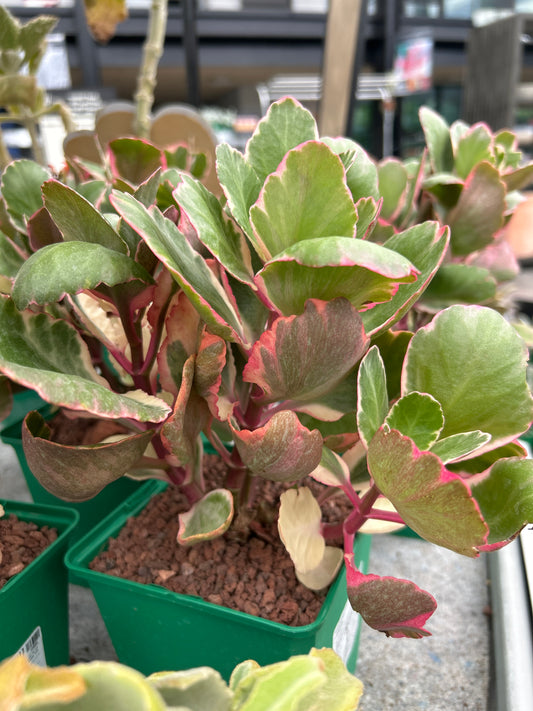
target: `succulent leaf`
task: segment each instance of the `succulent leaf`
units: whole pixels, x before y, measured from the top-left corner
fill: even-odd
[[[368,447],[368,467],[377,487],[383,495],[391,501],[405,523],[428,541],[471,557],[478,556],[478,547],[485,543],[488,530],[468,486],[462,478],[446,469],[437,456],[429,452],[420,451],[412,440],[395,430],[388,432],[380,429]]]
[[[444,425],[444,418],[441,406],[435,398],[425,393],[411,392],[395,402],[385,420],[386,425],[391,429],[397,430],[411,439],[419,450],[429,450],[437,440]]]
[[[229,527],[233,519],[234,511],[233,497],[230,491],[223,489],[214,489],[193,505],[190,510],[179,515],[180,522],[177,540],[180,544],[191,545],[203,541],[210,540],[223,534]]]
[[[358,395],[357,418],[357,430],[362,441],[367,447],[370,442],[385,420],[389,406],[385,368],[377,346],[372,346],[361,362],[358,373],[357,391]]]
[[[275,173],[268,177],[257,201],[250,209],[250,216],[256,237],[256,248],[264,261],[276,256],[303,240],[333,236],[354,237],[356,214],[353,200],[345,182],[345,173],[340,159],[322,142],[310,141],[288,152]]]
[[[481,478],[478,483],[472,484],[472,492],[478,503],[490,530],[488,544],[511,539],[528,523],[533,523],[533,459],[508,458],[495,462],[486,475]]]
[[[286,400],[298,403],[312,402],[331,392],[335,385],[339,384],[361,358],[369,344],[363,330],[359,314],[346,300],[338,299],[329,302],[311,300],[307,302],[303,315],[278,318],[253,346],[251,354],[243,370],[243,380],[260,385],[266,402]],[[314,347],[309,349],[309,343],[313,343]]]
[[[410,581],[389,577],[382,577],[371,574],[363,574],[356,570],[347,562],[348,597],[353,609],[359,612],[369,626],[391,637],[420,638],[431,634],[423,626],[436,609],[436,603],[433,597]]]
[[[388,249],[396,252],[410,261],[419,272],[416,282],[399,284],[397,291],[388,302],[376,304],[373,308],[366,311],[362,314],[366,332],[371,336],[376,337],[402,318],[421,296],[442,263],[449,243],[449,229],[440,227],[436,222],[426,222],[408,229],[389,238],[385,244]]]
[[[60,301],[66,294],[76,294],[84,290],[95,289],[102,285],[113,287],[122,284],[138,282],[140,290],[147,284],[153,283],[153,279],[144,268],[129,257],[99,244],[73,241],[48,245],[35,252],[21,267],[13,284],[12,296],[17,308],[24,309],[31,304],[47,304]]]
[[[255,475],[274,481],[296,481],[310,474],[320,462],[322,451],[322,438],[318,430],[310,431],[300,423],[296,414],[288,409],[274,414],[265,425],[254,430],[236,429],[232,427],[235,444],[244,465]]]
[[[50,430],[39,412],[32,412],[25,419],[22,431],[22,441],[29,468],[42,485],[51,493],[65,500],[77,502],[85,501],[95,496],[109,483],[123,476],[142,456],[153,435],[152,430],[130,436],[117,441],[88,446],[69,446],[50,441]]]
[[[418,271],[407,259],[397,252],[369,241],[347,237],[329,237],[304,240],[288,248],[266,264],[256,277],[256,282],[269,299],[282,314],[301,313],[308,298],[330,300],[343,296],[359,309],[375,303],[390,301],[398,290],[400,284],[408,284],[416,281]]]
[[[123,254],[127,254],[127,246],[103,215],[85,198],[76,191],[57,180],[49,180],[42,185],[42,191],[45,205],[53,220],[63,235],[65,241],[78,241],[98,244]]]
[[[150,248],[165,265],[187,294],[203,318],[217,335],[230,340],[244,341],[245,337],[241,320],[229,298],[202,256],[195,251],[184,236],[172,222],[164,217],[156,208],[148,210],[131,196],[121,193],[113,193],[112,198],[113,205],[126,222],[143,238]]]
[[[511,440],[528,429],[533,415],[533,400],[526,381],[527,349],[511,324],[495,310],[483,307],[454,305],[439,313],[429,325],[418,330],[409,343],[403,373],[402,394],[416,391],[430,394],[442,405],[445,422],[441,437],[477,430],[490,434],[492,438],[488,446],[492,449]]]
[[[251,165],[262,184],[266,180],[267,176],[276,171],[281,161],[290,150],[307,141],[318,139],[318,133],[315,121],[311,113],[295,100],[291,98],[285,98],[271,104],[265,117],[260,121],[246,147],[245,155],[246,161]]]
[[[176,198],[180,208],[184,210],[195,229],[200,240],[218,260],[226,270],[237,279],[247,284],[253,288],[251,257],[248,247],[241,234],[235,231],[232,225],[225,217],[220,203],[215,196],[211,193],[199,182],[183,174],[181,183],[176,190]]]

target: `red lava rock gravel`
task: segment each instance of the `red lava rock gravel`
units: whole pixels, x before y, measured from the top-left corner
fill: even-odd
[[[34,523],[19,520],[16,515],[12,514],[0,519],[0,589],[15,575],[20,572],[53,542],[57,539],[57,530],[46,526],[40,528]]]
[[[262,520],[260,535],[249,531],[245,543],[232,526],[224,536],[189,547],[180,545],[176,541],[178,529],[178,514],[188,508],[176,487],[170,486],[165,491],[153,497],[147,506],[137,517],[129,519],[116,539],[110,540],[108,549],[99,554],[90,565],[91,569],[142,583],[154,583],[176,592],[198,596],[209,602],[293,626],[309,624],[316,619],[326,593],[311,591],[298,582],[291,560],[279,538],[275,521]],[[218,457],[208,455],[209,469],[206,478],[222,480],[224,465]],[[267,492],[275,504],[280,491],[279,485],[267,482],[260,490],[263,503]]]

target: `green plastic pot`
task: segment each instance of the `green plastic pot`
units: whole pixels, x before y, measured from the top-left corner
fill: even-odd
[[[299,627],[293,627],[215,605],[196,597],[179,594],[155,585],[145,585],[90,570],[88,565],[107,545],[109,538],[116,537],[128,517],[137,515],[153,495],[163,490],[167,484],[160,482],[148,482],[95,528],[72,547],[65,558],[70,572],[86,580],[94,595],[120,662],[147,674],[160,670],[209,666],[217,669],[226,680],[236,665],[246,659],[254,659],[263,666],[299,654],[306,654],[311,647],[333,647],[342,657],[350,671],[355,671],[360,631],[360,618],[351,608],[347,599],[344,569],[332,585],[317,619],[311,624]],[[367,569],[371,536],[359,535],[354,549],[356,562],[363,571]]]
[[[42,399],[35,391],[28,389],[24,389],[14,393],[13,398],[13,405],[9,416],[0,422],[0,431],[12,426],[22,421],[27,413],[33,410],[41,408],[46,404]]]
[[[36,503],[71,508],[77,511],[79,515],[79,521],[72,535],[71,541],[77,540],[91,529],[129,496],[141,486],[140,482],[124,477],[108,485],[96,497],[84,502],[66,502],[47,491],[39,482],[32,473],[27,463],[22,444],[22,428],[24,414],[20,420],[0,432],[0,438],[4,443],[12,446],[15,451],[32,499]],[[50,407],[46,407],[40,411],[45,417]]]
[[[47,525],[58,530],[58,538],[43,551],[33,562],[7,582],[0,590],[0,660],[22,651],[36,664],[52,666],[69,663],[68,571],[64,563],[64,556],[68,546],[68,541],[78,521],[78,513],[71,508],[0,500],[7,514],[16,514],[20,520],[30,521],[41,527]]]

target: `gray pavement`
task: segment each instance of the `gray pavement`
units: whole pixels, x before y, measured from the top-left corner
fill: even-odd
[[[433,594],[438,601],[438,609],[427,625],[434,635],[421,640],[389,639],[363,625],[357,671],[357,675],[366,685],[360,711],[415,711],[422,708],[431,711],[489,711],[491,691],[490,656],[490,623],[486,613],[488,590],[485,558],[471,560],[416,539],[382,536],[373,539],[370,561],[370,572],[409,578]],[[70,655],[77,661],[89,661],[95,659],[116,659],[114,650],[91,592],[85,588],[70,584]],[[31,500],[13,449],[0,443],[0,495],[6,499]]]

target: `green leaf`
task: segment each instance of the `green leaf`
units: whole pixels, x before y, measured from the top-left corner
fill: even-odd
[[[394,430],[387,433],[380,429],[370,443],[367,460],[370,473],[382,494],[390,500],[406,524],[428,541],[471,557],[478,556],[477,547],[484,544],[487,530],[468,488],[462,478],[446,470],[438,457],[431,453],[418,451],[411,439]]]
[[[359,701],[363,693],[363,685],[358,679],[348,672],[340,657],[331,649],[326,648],[318,649],[312,648],[308,656],[319,659],[323,665],[323,670],[326,675],[326,683],[314,691],[310,691],[308,699],[302,701],[298,707],[297,711],[351,711],[357,709]]]
[[[324,143],[310,141],[288,152],[277,171],[268,177],[258,200],[250,209],[250,218],[256,234],[256,249],[260,255],[265,260],[277,255],[300,241],[329,236],[340,236],[353,237],[355,232],[356,213],[352,197],[346,185],[344,171],[341,160]]]
[[[283,314],[301,313],[307,300],[311,298],[326,300],[343,297],[350,301],[354,307],[360,308],[370,303],[390,300],[396,291],[398,284],[415,282],[416,271],[411,263],[398,252],[366,240],[346,237],[326,237],[305,240],[287,249],[265,265],[256,277],[256,282],[276,308]]]
[[[35,411],[26,416],[22,430],[22,441],[28,466],[33,474],[47,491],[67,501],[79,502],[88,500],[96,495],[108,484],[126,474],[141,458],[153,435],[152,430],[130,436],[115,442],[88,446],[67,446],[50,441],[50,429],[40,414]]]
[[[400,396],[401,388],[401,373],[407,347],[413,334],[409,331],[389,330],[383,333],[377,338],[373,340],[373,344],[377,345],[384,363],[387,379],[387,390],[389,401],[395,400]]]
[[[18,309],[23,309],[33,303],[44,304],[60,301],[65,294],[74,294],[86,289],[93,289],[102,284],[112,286],[135,280],[148,284],[153,283],[153,279],[144,268],[129,257],[97,244],[81,242],[63,242],[44,247],[37,251],[23,264],[16,277],[13,289],[13,299]]]
[[[401,398],[395,403],[386,419],[386,424],[392,429],[396,430],[412,439],[419,450],[424,451],[430,449],[437,439],[444,425],[444,418],[441,406],[432,396],[424,393],[413,392]]]
[[[107,386],[107,382],[97,374],[92,365],[87,347],[75,329],[65,322],[56,320],[45,314],[20,313],[16,310],[12,301],[6,298],[0,298],[0,370],[12,380],[35,390],[44,400],[75,410],[81,410],[100,416],[114,419],[129,418],[140,421],[157,422],[164,420],[171,409],[161,400],[138,392],[122,395],[112,392]]]
[[[164,154],[160,149],[145,140],[131,137],[115,139],[109,143],[110,157],[115,174],[134,185],[138,185],[146,180],[156,171],[162,167]]]
[[[24,227],[24,218],[28,218],[43,206],[41,191],[41,185],[50,178],[50,173],[44,168],[30,160],[23,159],[15,161],[7,166],[2,173],[0,187],[1,193],[10,214],[16,221],[18,226]]]
[[[281,161],[288,151],[307,141],[318,139],[318,133],[315,121],[311,113],[295,100],[291,98],[286,98],[272,104],[266,115],[259,123],[252,137],[246,147],[245,158],[254,170],[261,183],[272,173],[276,171]]]
[[[30,61],[37,55],[41,54],[43,46],[48,34],[54,29],[58,22],[58,18],[49,16],[42,15],[30,19],[27,23],[20,27],[19,40],[20,45],[24,51],[26,63]],[[0,46],[4,47],[3,43],[0,40]]]
[[[236,447],[243,463],[252,474],[274,481],[296,481],[310,474],[319,464],[322,453],[322,437],[317,430],[309,431],[300,423],[296,414],[289,410],[283,410],[274,414],[265,425],[254,430],[240,430],[232,429]]]
[[[159,692],[169,708],[181,707],[199,711],[211,709],[213,711],[229,711],[231,703],[232,694],[225,682],[217,671],[208,667],[200,667],[192,669],[178,671],[158,672],[147,676],[147,682]]]
[[[82,664],[80,663],[68,668],[75,670],[86,682],[86,694],[79,700],[79,705],[75,702],[71,705],[58,704],[51,707],[68,709],[68,711],[87,711],[97,709],[113,709],[113,711],[168,711],[167,707],[160,695],[140,672],[115,662],[105,661],[95,661]],[[44,706],[43,710],[49,710],[51,706]]]
[[[328,486],[342,487],[350,482],[350,474],[348,466],[340,456],[327,447],[323,447],[321,460],[319,464],[311,474],[312,478]]]
[[[49,180],[42,187],[45,206],[63,235],[65,241],[79,241],[89,243],[95,243],[124,254],[127,253],[127,246],[110,224],[92,204],[78,193],[57,180]]]
[[[219,200],[199,182],[183,174],[181,183],[178,187],[176,193],[177,202],[187,215],[197,233],[200,240],[225,268],[231,274],[237,279],[253,287],[251,258],[247,245],[242,237],[225,217]]]
[[[494,158],[492,147],[492,135],[488,127],[483,124],[478,124],[467,131],[460,139],[457,144],[455,155],[455,166],[457,174],[462,178],[466,179],[469,174],[477,165],[483,161],[492,162]]]
[[[356,207],[357,218],[356,225],[356,237],[362,239],[366,239],[372,232],[379,216],[379,206],[372,197],[368,198],[362,198],[357,202]]]
[[[15,50],[19,49],[20,25],[19,21],[11,14],[7,8],[0,4],[0,47],[4,50]]]
[[[464,186],[464,181],[453,174],[439,173],[435,175],[431,175],[423,181],[423,189],[435,196],[444,208],[449,210],[456,205]]]
[[[415,391],[429,393],[442,405],[445,421],[442,437],[481,429],[492,436],[490,448],[494,448],[511,440],[528,428],[533,414],[533,401],[526,380],[527,348],[510,323],[494,310],[483,307],[455,305],[439,313],[428,326],[418,330],[411,340],[404,365],[403,395]]]
[[[466,181],[457,204],[448,215],[447,221],[451,229],[451,249],[454,256],[465,256],[486,246],[492,242],[495,234],[503,226],[503,218],[505,210],[505,186],[500,178],[498,170],[488,163],[484,162],[475,167]]]
[[[194,304],[200,314],[214,333],[228,340],[245,342],[245,335],[240,317],[220,284],[202,256],[195,251],[184,236],[171,221],[167,219],[154,207],[149,211],[133,197],[123,193],[113,193],[111,200],[115,208],[123,218],[145,241],[157,257],[163,262]]]
[[[448,245],[449,233],[447,229],[434,222],[425,222],[393,236],[386,242],[385,247],[396,252],[410,261],[420,273],[415,283],[404,283],[399,285],[397,291],[389,302],[378,304],[362,314],[365,330],[369,335],[378,336],[405,315],[412,305],[419,299],[442,262]]]
[[[243,381],[257,384],[263,390],[263,397],[267,402],[288,401],[299,403],[316,401],[333,390],[353,368],[365,352],[368,341],[363,331],[359,314],[346,300],[339,299],[329,302],[307,301],[303,315],[278,318],[254,345],[243,373]]]
[[[10,280],[14,278],[24,262],[24,259],[20,252],[9,238],[4,233],[0,232],[0,275],[6,277]]]
[[[407,179],[407,172],[401,161],[391,158],[387,158],[379,164],[378,168],[379,182],[379,191],[383,201],[381,212],[381,217],[387,220],[393,220],[395,215],[401,210],[408,184]]]
[[[525,189],[530,185],[533,179],[533,164],[528,164],[504,174],[501,176],[506,186],[508,192]]]
[[[236,685],[232,707],[232,711],[294,711],[299,708],[299,704],[309,699],[319,687],[325,684],[326,676],[322,670],[323,666],[319,659],[304,655],[292,657],[288,660],[262,668],[253,669]]]
[[[181,385],[174,406],[173,413],[164,424],[161,431],[161,439],[166,448],[179,460],[179,464],[191,475],[195,472],[198,459],[201,455],[198,438],[208,419],[208,409],[205,400],[199,396],[192,386],[194,377],[195,365],[194,356],[190,356],[185,363]]]
[[[238,150],[226,144],[219,144],[216,149],[217,163],[217,175],[226,197],[232,215],[246,235],[253,241],[253,229],[250,222],[249,213],[250,208],[258,199],[262,184],[252,167]]]
[[[488,269],[462,263],[448,263],[442,265],[430,283],[423,296],[423,303],[433,311],[441,310],[453,304],[479,304],[488,303],[495,298],[497,285],[495,279]]]
[[[357,425],[359,435],[367,447],[378,430],[382,426],[389,409],[389,401],[387,393],[387,385],[384,365],[377,346],[373,346],[362,360],[358,372],[357,394],[358,392]]]
[[[180,544],[191,545],[203,541],[210,540],[223,534],[229,527],[233,519],[234,512],[233,497],[230,491],[223,489],[216,489],[207,493],[204,497],[194,504],[190,510],[179,515],[180,524],[177,539]]]
[[[454,159],[449,127],[445,120],[438,114],[434,111],[427,107],[422,107],[419,112],[420,121],[425,135],[426,142],[429,152],[430,159],[434,172],[452,172],[454,167]]]
[[[488,542],[493,543],[510,539],[528,523],[533,523],[533,459],[502,459],[492,466],[487,476],[483,477],[480,481],[472,486],[472,492],[479,505],[490,530]]]
[[[378,186],[378,172],[375,164],[360,145],[348,138],[333,138],[325,137],[320,140],[327,145],[338,155],[349,152],[353,157],[346,168],[346,181],[355,202],[363,198],[372,197],[375,201],[379,200],[380,194]]]
[[[441,459],[444,464],[461,458],[471,454],[489,442],[491,438],[490,434],[477,431],[462,433],[446,437],[435,442],[430,448],[432,452]]]
[[[473,452],[473,456],[466,459],[462,459],[456,462],[451,462],[448,466],[449,469],[463,476],[465,473],[470,474],[479,474],[488,470],[493,464],[501,459],[516,457],[524,458],[528,454],[523,446],[517,439],[502,446],[487,451],[482,447],[478,448],[481,454],[477,455],[477,450]]]

